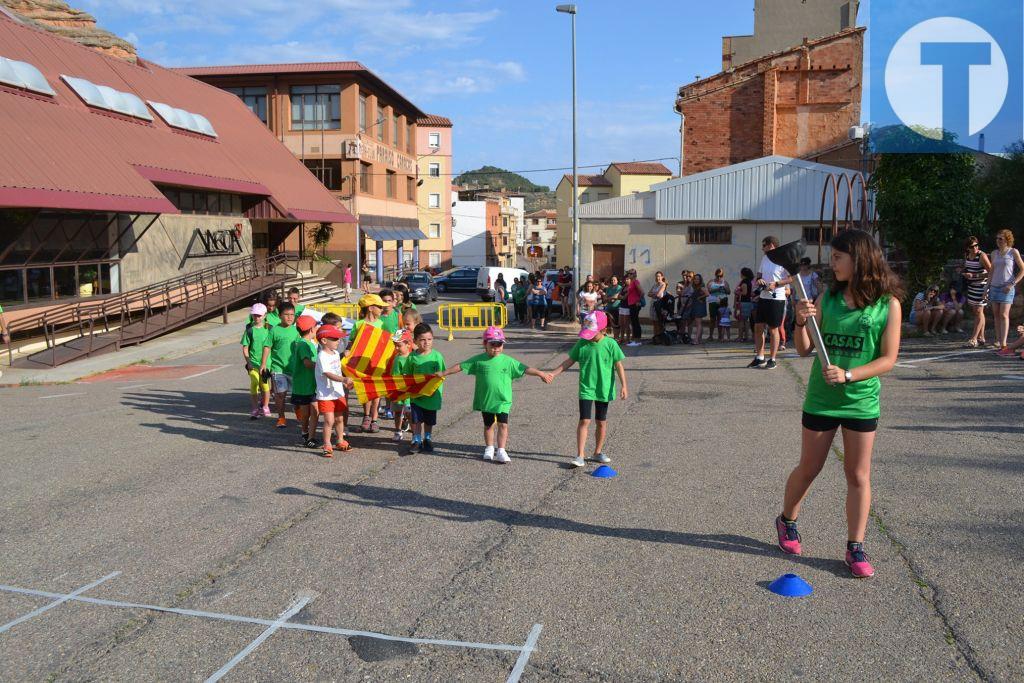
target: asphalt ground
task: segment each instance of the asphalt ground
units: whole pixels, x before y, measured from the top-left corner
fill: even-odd
[[[1024,363],[956,349],[951,341],[907,340],[900,367],[884,380],[883,413],[874,459],[874,515],[866,543],[877,572],[872,580],[852,580],[842,562],[845,540],[841,441],[800,515],[805,556],[787,557],[776,549],[772,521],[779,511],[784,479],[798,458],[800,404],[810,361],[784,353],[776,371],[745,370],[750,354],[741,344],[628,349],[626,364],[632,396],[612,406],[607,451],[620,476],[603,480],[569,467],[577,415],[575,370],[547,386],[529,376],[517,382],[507,466],[483,462],[480,417],[471,411],[472,379],[458,374],[447,381],[434,454],[409,454],[391,442],[391,431],[351,437],[356,450],[329,461],[298,445],[297,430],[248,419],[247,380],[233,346],[211,348],[159,365],[190,366],[116,381],[4,389],[0,417],[0,585],[65,595],[119,572],[78,595],[109,603],[68,600],[5,629],[6,625],[60,598],[0,591],[0,680],[204,680],[220,671],[226,680],[504,681],[521,666],[521,680],[628,681],[679,680],[1020,680],[1024,673],[1024,421]],[[511,330],[507,352],[536,367],[554,367],[573,340],[572,335]],[[785,572],[795,572],[815,586],[813,595],[798,599],[775,596],[766,584]],[[451,363],[475,353],[479,343],[470,338],[435,344]],[[508,647],[503,649],[385,640],[354,632]],[[126,604],[194,610],[202,614],[162,612]],[[535,650],[520,651],[540,624]]]

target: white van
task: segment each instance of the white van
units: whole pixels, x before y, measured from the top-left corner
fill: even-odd
[[[478,272],[477,276],[476,291],[483,301],[488,302],[492,301],[494,297],[494,284],[497,280],[499,274],[502,275],[506,285],[508,295],[511,295],[511,288],[513,283],[516,278],[524,278],[528,277],[527,271],[517,268],[485,267],[481,267]]]

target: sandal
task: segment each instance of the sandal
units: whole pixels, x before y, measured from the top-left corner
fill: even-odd
[[[973,339],[968,341],[964,344],[965,348],[977,348],[979,345],[978,341]]]
[[[371,433],[376,433],[380,431],[380,429],[377,420],[372,420],[369,427],[368,431]],[[368,430],[363,430],[366,431]]]
[[[372,421],[369,417],[365,417],[362,422],[359,428],[361,432],[368,433],[371,427]]]
[[[333,448],[329,445],[323,447],[321,455],[325,458],[333,458]]]
[[[338,450],[342,452],[346,452],[352,450],[352,447],[347,441],[343,440],[338,442],[335,446]]]

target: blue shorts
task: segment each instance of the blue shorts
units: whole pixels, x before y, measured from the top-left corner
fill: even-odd
[[[415,424],[419,424],[421,423],[430,426],[435,426],[437,418],[437,411],[433,410],[425,409],[413,403],[411,406],[411,421]]]
[[[1011,292],[1007,293],[1004,291],[1003,286],[990,286],[988,299],[990,303],[1009,304],[1013,303],[1015,296],[1015,288],[1011,288]]]

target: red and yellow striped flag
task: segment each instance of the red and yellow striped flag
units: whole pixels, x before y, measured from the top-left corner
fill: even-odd
[[[444,380],[436,375],[417,374],[407,375],[392,375],[391,370],[396,358],[396,350],[388,332],[365,323],[359,329],[352,340],[349,354],[342,362],[342,368],[345,375],[353,380],[358,401],[364,403],[377,398],[385,397],[391,400],[402,400],[415,397],[432,395]]]

